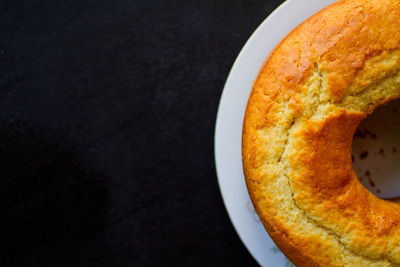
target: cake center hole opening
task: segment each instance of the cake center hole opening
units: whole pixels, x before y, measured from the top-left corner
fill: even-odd
[[[395,100],[378,108],[369,116],[361,122],[354,135],[352,147],[352,153],[353,167],[361,183],[371,192],[377,196],[384,199],[391,199],[400,197],[400,168],[400,100]]]

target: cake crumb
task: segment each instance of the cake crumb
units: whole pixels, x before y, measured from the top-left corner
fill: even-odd
[[[366,137],[366,136],[363,132],[362,130],[357,129],[354,135],[354,138],[362,138],[362,139]]]
[[[371,187],[375,187],[375,183],[369,178],[368,177],[369,182],[371,186]]]
[[[360,153],[359,157],[361,158],[359,159],[365,159],[368,155],[369,154],[368,151],[362,151],[364,152]]]
[[[367,136],[368,134],[370,138],[374,140],[377,140],[377,135],[376,134],[369,131],[365,129],[364,132]]]

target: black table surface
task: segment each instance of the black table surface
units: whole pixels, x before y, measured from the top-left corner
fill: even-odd
[[[214,162],[214,128],[217,109],[225,80],[238,53],[253,31],[283,0],[256,0],[148,1],[126,0],[0,0],[0,259],[1,266],[135,266],[174,265],[197,266],[252,266],[256,263],[238,237],[225,210],[218,186]]]

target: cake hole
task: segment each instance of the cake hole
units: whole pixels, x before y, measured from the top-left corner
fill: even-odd
[[[400,100],[395,100],[386,105],[382,106],[377,109],[369,116],[361,122],[354,135],[352,150],[352,156],[353,166],[361,183],[374,194],[380,198],[389,199],[395,198],[400,196],[400,170],[400,153],[396,153],[400,146],[400,111]]]

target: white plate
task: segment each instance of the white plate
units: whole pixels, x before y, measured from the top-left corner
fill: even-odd
[[[334,0],[288,0],[273,12],[257,29],[245,45],[236,60],[229,74],[220,102],[217,118],[215,134],[215,156],[217,173],[221,192],[227,210],[233,224],[242,241],[260,265],[277,267],[284,266],[290,266],[290,262],[285,257],[277,248],[266,232],[255,213],[248,195],[243,174],[241,156],[241,140],[242,122],[247,102],[253,83],[263,62],[274,46],[294,28],[303,21],[327,5],[334,2]]]

